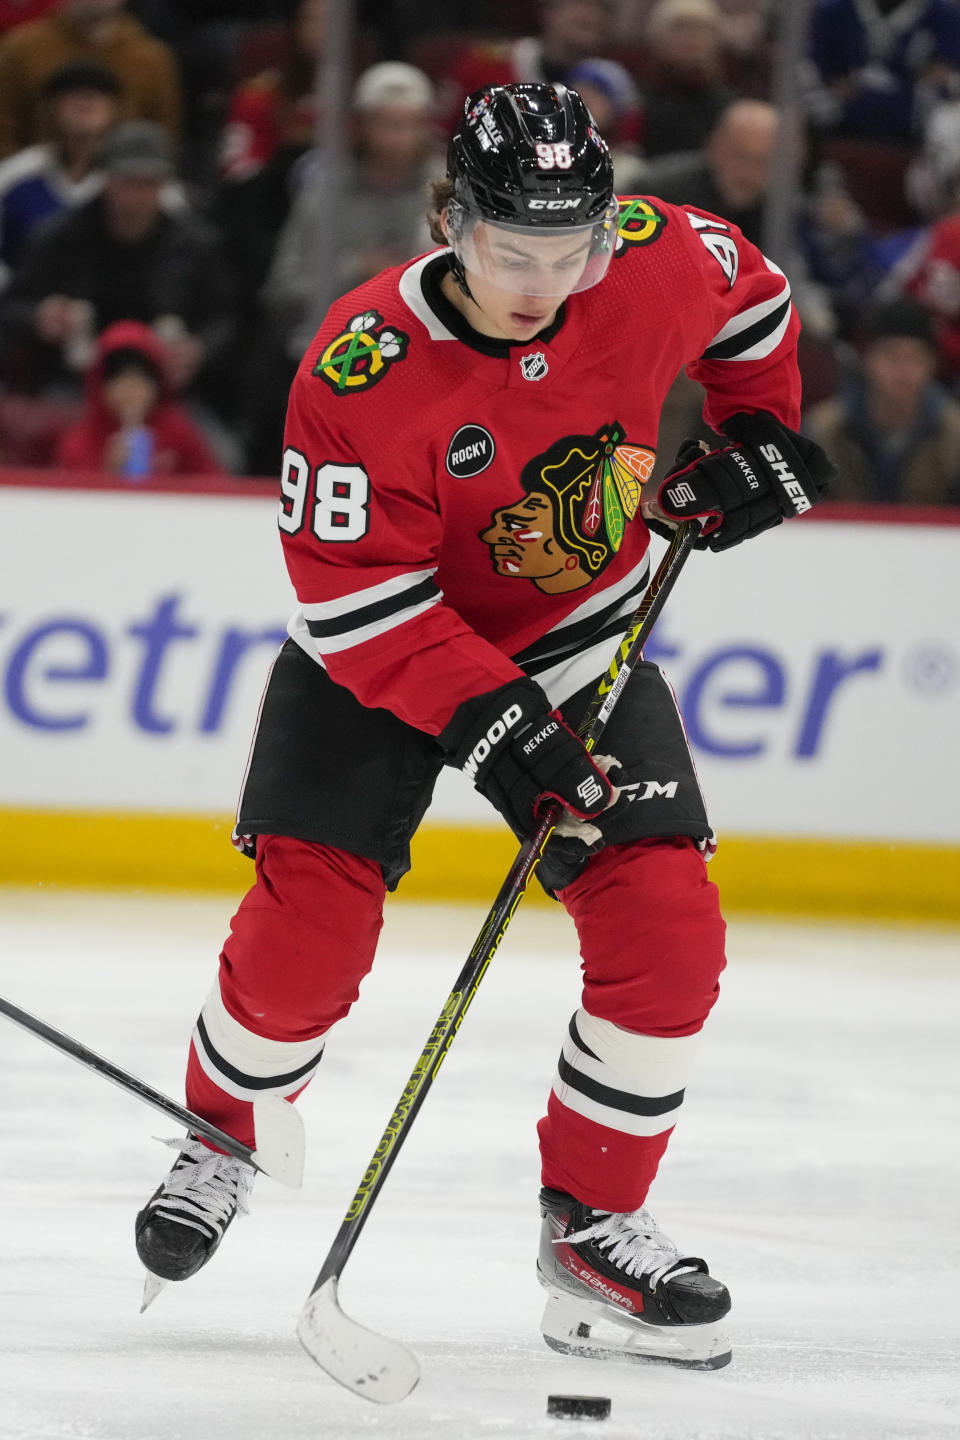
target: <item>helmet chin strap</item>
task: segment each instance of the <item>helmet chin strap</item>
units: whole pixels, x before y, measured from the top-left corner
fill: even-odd
[[[476,305],[476,300],[471,291],[466,276],[466,272],[462,262],[451,247],[446,257],[449,270],[461,292]]]
[[[456,253],[451,241],[449,232],[445,217],[441,221],[441,227],[449,248],[446,257],[449,270],[462,294],[473,303],[477,303],[470,289],[466,276],[465,267]]]

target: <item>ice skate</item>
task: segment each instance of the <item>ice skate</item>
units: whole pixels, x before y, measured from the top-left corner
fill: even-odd
[[[181,1150],[167,1177],[137,1216],[135,1228],[137,1253],[151,1275],[165,1281],[182,1281],[192,1276],[211,1258],[236,1213],[248,1214],[248,1198],[255,1174],[254,1168],[235,1158],[213,1151],[194,1138],[164,1142]],[[147,1284],[152,1300],[160,1287]]]
[[[547,1345],[559,1352],[593,1358],[618,1358],[666,1363],[694,1369],[718,1369],[730,1362],[730,1343],[718,1324],[731,1308],[727,1287],[709,1275],[705,1261],[681,1255],[646,1208],[627,1213],[613,1213],[589,1208],[561,1191],[541,1190],[542,1225],[537,1277],[550,1294],[540,1327]]]

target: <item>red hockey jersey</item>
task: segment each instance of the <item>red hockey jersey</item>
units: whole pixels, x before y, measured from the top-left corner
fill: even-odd
[[[301,607],[289,625],[292,637],[366,706],[387,708],[413,726],[437,735],[461,701],[518,677],[520,669],[543,685],[555,705],[602,673],[647,580],[649,535],[638,506],[653,464],[661,403],[681,367],[706,388],[705,420],[716,428],[734,412],[766,410],[794,429],[799,423],[800,382],[795,360],[797,325],[786,277],[726,221],[651,198],[621,199],[617,253],[602,283],[568,298],[551,327],[526,344],[486,340],[473,331],[439,289],[446,262],[441,250],[382,273],[333,305],[294,378],[288,410],[279,521],[287,564]]]

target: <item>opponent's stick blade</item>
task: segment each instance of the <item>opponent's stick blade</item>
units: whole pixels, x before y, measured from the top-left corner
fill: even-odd
[[[258,1167],[276,1181],[292,1188],[299,1188],[302,1184],[305,1149],[305,1137],[302,1119],[292,1104],[275,1094],[267,1094],[257,1098],[253,1104],[255,1135],[255,1147],[253,1157]]]
[[[308,1298],[298,1322],[297,1335],[309,1355],[333,1378],[359,1396],[377,1403],[388,1404],[403,1400],[414,1389],[420,1377],[419,1364],[414,1354],[404,1345],[367,1329],[346,1316],[340,1307],[337,1296],[337,1278],[333,1276]]]

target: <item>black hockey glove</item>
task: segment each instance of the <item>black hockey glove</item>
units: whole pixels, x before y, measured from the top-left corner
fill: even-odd
[[[806,511],[824,498],[834,467],[818,444],[786,427],[765,411],[755,414],[738,413],[725,422],[723,428],[734,444],[704,453],[696,440],[686,442],[679,452],[676,465],[661,482],[657,497],[659,509],[667,520],[676,523],[695,517],[704,519],[703,533],[696,546],[720,552]],[[669,527],[645,515],[652,529],[670,535]]]
[[[523,678],[462,702],[438,738],[448,762],[461,770],[504,817],[517,835],[527,835],[533,832],[540,803],[551,796],[580,819],[589,819],[601,813],[614,798],[614,787],[590,757],[581,741],[550,708],[545,694],[535,682]]]

